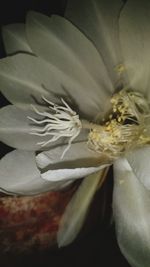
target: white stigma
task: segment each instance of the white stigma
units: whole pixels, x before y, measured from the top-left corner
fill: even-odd
[[[49,110],[48,111],[41,112],[33,106],[33,108],[36,114],[40,115],[41,119],[38,120],[32,117],[28,117],[36,126],[39,125],[39,127],[33,127],[31,134],[43,137],[48,136],[50,137],[48,141],[43,141],[37,144],[43,147],[63,137],[68,138],[68,144],[61,157],[62,158],[69,149],[73,141],[80,133],[82,129],[88,130],[87,139],[88,140],[87,144],[88,148],[96,152],[106,155],[106,157],[112,160],[118,158],[122,154],[139,146],[149,144],[150,142],[150,108],[149,104],[141,93],[130,90],[123,89],[118,93],[114,94],[110,100],[112,105],[112,111],[109,117],[105,118],[100,122],[91,122],[79,119],[79,115],[73,110],[70,107],[62,98],[61,100],[63,105],[57,105],[43,97],[43,99],[48,105]]]
[[[32,128],[30,134],[46,137],[44,136],[50,136],[50,140],[41,142],[37,143],[42,147],[46,146],[51,143],[56,141],[61,138],[64,137],[68,138],[68,145],[64,151],[61,157],[62,159],[69,148],[70,148],[71,144],[75,138],[79,135],[82,127],[82,124],[76,112],[71,109],[69,105],[65,102],[65,100],[61,98],[62,104],[64,105],[58,105],[48,100],[44,97],[42,97],[44,101],[48,104],[49,110],[49,112],[43,111],[45,112],[41,112],[34,106],[32,106],[32,107],[36,114],[40,115],[42,118],[38,120],[31,117],[28,117],[31,121],[40,127],[36,127]]]

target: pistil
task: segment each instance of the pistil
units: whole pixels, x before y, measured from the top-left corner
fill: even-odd
[[[70,147],[73,141],[80,133],[82,126],[80,119],[79,121],[79,116],[70,107],[65,101],[64,99],[61,99],[63,105],[58,105],[48,100],[44,97],[43,96],[43,100],[47,103],[49,108],[49,112],[41,112],[36,108],[33,105],[32,107],[36,114],[38,114],[41,118],[38,120],[31,117],[28,117],[29,121],[30,120],[36,125],[40,126],[39,128],[35,127],[31,130],[30,134],[31,134],[43,137],[45,136],[49,136],[51,138],[47,141],[43,141],[38,143],[39,146],[43,147],[48,145],[51,143],[55,142],[59,139],[65,136],[68,140],[68,145],[61,156],[63,159],[63,157]]]
[[[138,146],[150,143],[149,130],[150,132],[149,122],[147,125],[147,120],[150,116],[150,109],[149,105],[144,97],[141,93],[130,90],[123,89],[118,93],[114,94],[110,100],[112,105],[112,110],[110,114],[100,122],[95,121],[91,122],[80,119],[78,114],[61,98],[62,105],[57,105],[43,97],[44,100],[48,106],[49,110],[48,112],[41,112],[34,107],[33,108],[36,114],[40,116],[39,120],[29,117],[28,118],[37,126],[32,129],[31,134],[41,136],[50,136],[49,140],[38,143],[41,146],[46,146],[53,142],[54,142],[63,137],[68,138],[68,145],[61,156],[62,158],[71,146],[71,144],[77,137],[83,129],[88,130],[87,139],[87,144],[88,148],[106,156],[111,160],[116,158],[127,151],[133,149]]]

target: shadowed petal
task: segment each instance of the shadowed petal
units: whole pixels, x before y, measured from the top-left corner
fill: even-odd
[[[57,68],[41,59],[30,55],[24,54],[19,54],[14,56],[8,57],[0,60],[0,70],[1,90],[2,92],[8,100],[17,106],[27,109],[27,108],[31,103],[35,105],[42,102],[42,95],[55,103],[60,102],[60,98],[63,97],[68,103],[72,102],[76,109],[87,116],[92,119],[94,117],[101,111],[104,111],[110,104],[110,95],[99,88],[94,94],[93,89],[90,84],[85,86],[77,80],[73,79],[66,74],[61,71]],[[105,94],[105,102],[103,97]],[[84,81],[84,76],[82,80]],[[106,99],[108,102],[107,104]]]
[[[69,19],[86,34],[87,37],[92,40],[98,50],[102,56],[103,59],[106,64],[107,68],[112,79],[116,87],[116,82],[118,79],[117,73],[115,73],[115,67],[122,62],[120,52],[119,40],[118,35],[118,19],[121,8],[123,4],[121,0],[116,0],[112,1],[106,0],[81,0],[83,1],[77,0],[67,0],[67,6],[65,16]]]
[[[97,166],[101,164],[106,162],[105,157],[104,159],[102,154],[101,156],[100,154],[93,151],[89,150],[87,146],[87,142],[80,142],[72,144],[70,148],[61,160],[60,159],[63,152],[67,146],[63,146],[63,145],[50,150],[39,153],[36,157],[36,161],[39,168],[43,169],[49,166],[49,168],[54,168],[54,166],[58,168],[71,168]]]
[[[29,12],[27,19],[27,34],[28,40],[33,50],[38,55],[55,66],[61,71],[67,75],[72,79],[78,82],[84,89],[84,91],[87,96],[86,102],[93,106],[92,110],[96,108],[96,104],[100,109],[101,105],[104,109],[103,101],[106,102],[114,89],[108,75],[103,62],[99,54],[93,45],[79,30],[63,17],[56,16],[52,16],[51,18],[45,16],[34,12]],[[84,96],[82,90],[79,97],[83,100]],[[81,99],[78,99],[79,104],[80,103]]]
[[[66,208],[66,209],[61,220],[57,236],[57,239],[59,247],[65,246],[69,244],[76,238],[82,227],[87,214],[89,208],[97,189],[98,189],[103,182],[107,171],[105,169],[98,172],[89,176],[84,179],[76,193],[74,195]]]
[[[52,190],[60,189],[68,185],[68,183],[60,182],[49,182],[44,180],[40,177],[40,173],[36,166],[35,157],[34,153],[32,152],[23,151],[19,150],[15,150],[15,151],[9,153],[4,157],[1,159],[0,164],[0,190],[5,192],[8,193],[13,193],[27,195],[31,195],[40,193]]]
[[[25,25],[20,23],[16,24],[13,24],[7,25],[2,28],[2,34],[5,48],[7,55],[14,54],[18,52],[23,52],[32,53],[32,51],[27,42],[25,30]]]
[[[130,166],[125,158],[120,158],[114,165],[114,176],[115,184],[114,182],[113,205],[113,210],[116,227],[117,237],[120,248],[122,252],[129,262],[133,267],[149,267],[150,261],[150,194],[135,176]]]
[[[99,171],[99,170],[103,169],[108,166],[110,166],[110,164],[101,164],[100,166],[96,167],[84,167],[76,168],[68,169],[70,168],[64,169],[49,170],[41,174],[41,177],[46,180],[49,181],[65,181],[70,180],[74,181],[74,180],[82,178],[86,176],[94,173]]]
[[[125,64],[126,70],[129,77],[130,86],[137,90],[144,92],[148,96],[150,96],[149,90],[150,72],[150,52],[149,54],[150,45],[150,1],[146,0],[142,1],[131,0],[133,1],[127,1],[127,2],[124,8],[121,13],[119,25],[120,25],[120,38],[121,46]]]
[[[135,150],[128,153],[127,152],[126,158],[131,167],[133,172],[137,178],[138,178],[140,182],[142,182],[145,187],[149,190],[150,190],[150,176],[149,178],[150,172],[150,163],[149,165],[150,157],[150,146],[147,146],[139,149],[135,149]]]
[[[41,98],[43,94],[46,97],[51,96],[50,92],[46,92],[48,91],[42,85],[48,86],[49,89],[54,88],[57,92],[57,88],[61,87],[59,83],[53,76],[51,70],[45,62],[36,57],[30,55],[24,54],[19,54],[14,56],[8,57],[0,60],[0,69],[1,91],[9,101],[18,106],[22,108],[27,108],[31,103],[35,104],[37,103],[41,103]]]

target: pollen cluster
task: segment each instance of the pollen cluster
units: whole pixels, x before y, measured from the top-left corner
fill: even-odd
[[[146,100],[142,94],[138,92],[133,91],[124,89],[114,95],[111,99],[112,109],[111,113],[108,118],[104,119],[103,123],[101,123],[101,127],[97,127],[93,125],[89,134],[88,143],[88,147],[93,150],[97,152],[107,154],[105,155],[112,159],[116,158],[127,151],[133,149],[133,148],[150,142],[149,129],[147,127],[146,121],[150,118],[150,108]]]
[[[46,146],[62,138],[66,138],[68,140],[68,144],[60,158],[64,157],[65,153],[70,149],[71,145],[84,128],[88,131],[86,139],[88,148],[96,152],[101,153],[112,160],[118,157],[123,153],[136,147],[150,143],[150,129],[148,120],[150,120],[150,106],[142,94],[138,92],[124,89],[118,93],[114,94],[111,99],[112,108],[110,114],[100,122],[91,122],[80,119],[78,114],[61,98],[62,105],[59,105],[52,102],[43,97],[43,99],[48,106],[48,111],[41,112],[34,107],[33,108],[36,114],[40,117],[38,120],[34,118],[28,117],[29,120],[33,122],[35,126],[30,133],[42,137],[48,137],[48,140],[38,143],[39,146]]]

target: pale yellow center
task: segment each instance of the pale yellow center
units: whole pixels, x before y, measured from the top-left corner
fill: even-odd
[[[88,148],[104,155],[111,160],[112,160],[118,157],[123,153],[136,147],[150,143],[150,106],[142,94],[138,92],[124,89],[114,95],[111,99],[112,108],[109,116],[106,116],[102,121],[90,122],[80,119],[78,114],[61,98],[62,105],[55,104],[43,97],[43,99],[49,107],[48,111],[41,112],[34,107],[33,108],[36,114],[41,117],[38,120],[31,117],[27,117],[37,126],[32,129],[31,134],[43,137],[49,137],[47,141],[38,142],[39,146],[46,146],[62,138],[68,139],[68,145],[61,156],[63,157],[70,147],[72,143],[84,128],[89,132],[87,136],[88,142],[87,141]],[[122,67],[120,65],[120,71],[122,71]]]
[[[150,114],[150,109],[149,105],[143,95],[140,93],[129,90],[121,90],[120,92],[115,94],[111,99],[112,107],[111,113],[108,118],[104,118],[104,120],[99,125],[95,124],[91,124],[91,130],[88,137],[88,147],[93,150],[97,152],[106,154],[110,159],[116,158],[127,151],[139,146],[144,145],[150,143],[150,128],[149,124]]]

